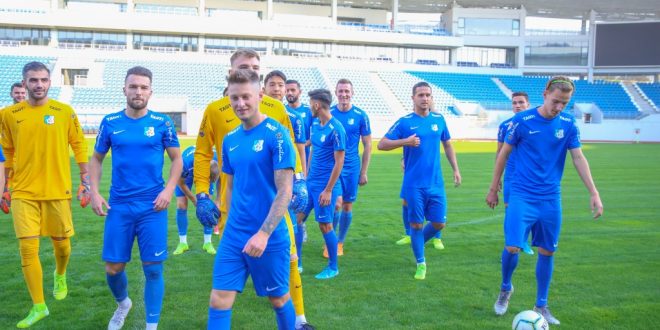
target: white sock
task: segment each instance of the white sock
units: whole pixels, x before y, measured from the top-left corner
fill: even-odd
[[[210,234],[204,234],[204,243],[211,243],[211,239],[212,235]]]
[[[295,328],[297,328],[301,327],[302,324],[307,323],[306,319],[304,314],[302,315],[296,315],[295,326]]]
[[[420,263],[417,263],[417,266],[422,265],[426,265],[426,263],[424,262]]]
[[[181,243],[187,244],[187,235],[179,235],[180,240],[180,244]]]
[[[127,308],[131,306],[131,302],[129,298],[127,296],[125,299],[118,303],[119,306],[123,308]]]
[[[158,324],[159,323],[146,323],[146,330],[157,330]]]

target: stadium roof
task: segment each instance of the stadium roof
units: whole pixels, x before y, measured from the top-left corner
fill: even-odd
[[[519,8],[524,6],[529,16],[571,19],[579,19],[589,16],[590,9],[596,10],[598,21],[624,21],[649,19],[654,20],[660,20],[660,7],[657,0],[628,0],[624,1],[606,0],[517,0],[459,0],[455,2],[460,6],[467,8],[473,7],[480,8]],[[399,12],[442,13],[452,7],[453,0],[399,0]],[[392,0],[337,0],[338,6],[391,10]],[[332,0],[273,0],[279,2],[300,3],[321,5],[325,4],[330,5]]]

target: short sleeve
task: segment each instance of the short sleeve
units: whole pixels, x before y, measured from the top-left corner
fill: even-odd
[[[169,116],[165,116],[164,130],[162,137],[162,141],[165,148],[174,147],[180,147],[175,127],[173,122]]]
[[[371,135],[370,121],[366,112],[363,112],[362,115],[362,119],[360,127],[360,135],[363,136],[367,136]]]
[[[569,136],[568,145],[568,149],[575,149],[581,147],[580,134],[579,128],[578,127],[574,120],[571,131],[571,132]]]
[[[498,129],[497,140],[500,143],[504,143],[505,138],[506,136],[507,128],[510,124],[510,122],[504,122],[500,124]]]
[[[97,136],[95,144],[95,151],[101,154],[106,154],[109,150],[111,146],[111,142],[109,132],[108,122],[105,117],[101,122]]]
[[[273,168],[274,170],[287,169],[294,169],[296,161],[296,152],[293,147],[289,134],[286,133],[283,127],[281,127],[276,131],[272,131],[273,134],[270,140],[271,141],[270,146]]]
[[[333,150],[336,151],[342,151],[346,149],[346,138],[347,140],[346,134],[342,126],[339,126],[339,128],[336,127],[332,134],[333,144]]]
[[[447,141],[451,139],[451,137],[445,120],[442,117],[442,125],[444,128],[441,135],[441,141]]]
[[[227,149],[227,140],[226,137],[223,141],[221,156],[222,154],[222,172],[227,173],[225,174],[233,175],[234,171],[229,161],[228,155],[229,153]]]
[[[520,124],[519,118],[515,117],[514,118],[510,123],[507,128],[505,141],[507,144],[512,145],[514,146],[518,144],[520,139],[520,130],[517,128]]]
[[[400,119],[396,122],[395,122],[385,135],[385,137],[391,140],[398,140],[402,138],[403,138],[401,128],[401,119]]]

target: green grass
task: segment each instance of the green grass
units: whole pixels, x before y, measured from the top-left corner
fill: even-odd
[[[399,187],[401,178],[399,153],[375,153],[369,173],[369,184],[361,189],[354,211],[354,221],[345,246],[346,255],[340,258],[340,276],[330,281],[315,280],[313,276],[326,265],[321,255],[323,239],[314,221],[308,222],[309,242],[304,245],[305,270],[303,277],[306,314],[309,321],[320,329],[347,329],[357,327],[381,329],[508,329],[515,313],[533,307],[536,291],[534,272],[536,257],[522,255],[514,278],[515,292],[507,315],[496,317],[491,309],[498,292],[500,279],[499,259],[503,244],[502,207],[490,211],[484,201],[492,173],[495,143],[457,142],[456,148],[463,179],[461,188],[448,187],[448,225],[442,236],[447,249],[440,251],[427,247],[428,274],[425,281],[414,281],[415,264],[410,248],[394,245],[402,233]],[[588,194],[568,160],[563,183],[564,221],[550,294],[550,307],[566,329],[634,329],[655,328],[660,321],[660,222],[660,204],[656,199],[660,192],[660,144],[587,144],[584,148],[605,206],[605,216],[596,222],[590,218]],[[54,263],[49,239],[42,239],[41,250],[46,300],[52,315],[37,324],[34,329],[104,329],[116,305],[105,283],[104,265],[101,259],[103,219],[74,204],[75,235],[71,260],[68,270],[69,298],[56,302],[51,295]],[[201,228],[190,209],[189,241],[192,250],[181,256],[171,256],[165,264],[166,293],[161,321],[161,329],[204,329],[206,324],[213,258],[203,253]],[[20,260],[10,218],[3,214],[0,218],[0,259],[3,265],[0,275],[0,328],[11,328],[28,313],[31,303],[20,269]],[[257,298],[250,283],[234,305],[233,324],[235,329],[275,329],[274,315],[266,299]],[[144,310],[142,300],[143,276],[135,246],[133,260],[128,266],[129,291],[135,305],[127,320],[126,329],[144,328]],[[169,238],[170,253],[178,241],[173,202],[170,209]],[[110,172],[110,159],[105,159],[104,176],[106,195]],[[447,162],[443,160],[446,181],[450,182]],[[182,140],[187,146],[195,140]]]

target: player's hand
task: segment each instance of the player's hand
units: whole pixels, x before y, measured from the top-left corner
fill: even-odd
[[[5,184],[1,199],[0,200],[0,209],[6,214],[10,213],[11,201],[11,195],[8,186],[9,184],[8,179]]]
[[[591,196],[590,205],[591,203],[591,209],[593,216],[594,220],[600,217],[603,213],[603,205],[599,196],[599,194],[595,194]]]
[[[91,195],[90,178],[88,174],[81,174],[80,177],[81,181],[78,189],[77,196],[77,200],[80,201],[80,207],[84,208],[91,203]]]
[[[364,174],[360,174],[359,181],[359,186],[363,186],[367,184],[368,182],[368,178],[366,173]]]
[[[173,193],[173,189],[170,189],[166,188],[161,191],[153,202],[152,202],[154,205],[153,209],[157,211],[161,211],[167,209],[171,201]]]
[[[196,215],[201,224],[206,227],[211,227],[216,225],[220,216],[220,211],[218,207],[214,201],[210,199],[209,195],[205,193],[200,193],[196,195],[197,200],[196,211]]]
[[[320,206],[326,206],[330,205],[332,195],[332,191],[329,191],[323,190],[319,197],[319,202]]]
[[[295,178],[293,184],[292,190],[293,192],[291,201],[289,207],[296,213],[300,213],[304,212],[307,206],[309,197],[308,198],[308,194],[307,185],[305,179],[301,178]]]
[[[499,201],[497,189],[490,189],[487,195],[486,200],[487,205],[492,209],[493,209],[497,206]]]
[[[462,179],[461,175],[459,171],[455,171],[453,174],[454,180],[454,185],[455,187],[459,187],[460,186],[462,182]]]
[[[405,139],[404,142],[404,146],[418,147],[420,145],[421,141],[419,137],[418,138],[416,134],[412,134],[412,135]]]
[[[247,254],[252,257],[258,258],[262,256],[266,248],[268,242],[269,236],[268,234],[260,230],[250,238],[243,248],[242,252]]]
[[[100,194],[96,192],[92,192],[91,194],[90,192],[91,206],[93,211],[96,215],[101,216],[105,216],[107,215],[107,211],[105,211],[111,208],[107,202]]]

